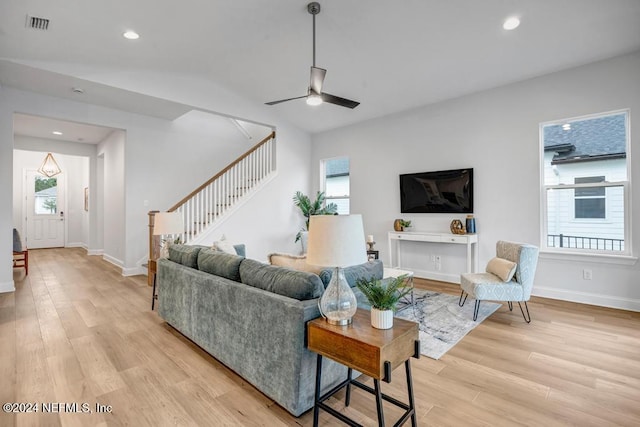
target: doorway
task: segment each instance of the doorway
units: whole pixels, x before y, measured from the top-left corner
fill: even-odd
[[[27,246],[31,249],[65,247],[65,186],[64,174],[59,174],[53,177],[47,177],[34,170],[25,170],[25,213]]]

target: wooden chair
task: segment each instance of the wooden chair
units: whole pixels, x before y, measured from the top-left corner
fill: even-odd
[[[28,252],[27,247],[23,248],[21,239],[18,232],[14,227],[13,232],[13,268],[25,267],[25,275],[28,275]]]

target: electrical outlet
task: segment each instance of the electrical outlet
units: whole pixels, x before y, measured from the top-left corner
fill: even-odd
[[[586,280],[592,280],[592,270],[590,269],[583,269],[583,279]]]
[[[441,264],[442,263],[438,262],[436,264],[436,269],[437,271],[441,271]]]

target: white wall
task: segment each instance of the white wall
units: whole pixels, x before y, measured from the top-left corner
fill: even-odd
[[[0,245],[0,292],[9,292],[15,290],[13,279],[12,260],[12,248],[13,218],[12,200],[13,186],[13,109],[9,102],[5,102],[6,90],[0,86],[0,199],[3,203],[0,203],[0,242],[7,242]]]
[[[415,231],[448,231],[450,221],[461,216],[438,214],[400,214],[398,175],[402,173],[473,167],[475,183],[475,213],[480,242],[480,265],[484,266],[495,253],[495,242],[501,239],[540,244],[540,150],[538,130],[541,122],[627,108],[631,109],[631,156],[640,152],[640,120],[633,114],[640,114],[640,52],[509,85],[313,136],[312,173],[316,189],[319,181],[318,165],[321,159],[347,155],[351,160],[351,213],[363,213],[366,234],[373,234],[384,261],[389,261],[386,236],[396,217],[412,220]],[[633,260],[620,264],[606,262],[604,258],[555,256],[543,254],[538,265],[534,289],[534,295],[640,310],[640,266]],[[408,243],[403,259],[405,267],[418,269],[431,262],[429,255],[437,253],[443,256],[443,269],[453,274],[463,270],[463,248]],[[637,159],[632,161],[633,254],[637,257],[640,251],[640,172]],[[584,268],[592,269],[593,280],[583,280]]]
[[[121,267],[125,267],[126,248],[125,244],[126,234],[126,227],[125,218],[126,214],[125,199],[126,186],[125,181],[125,149],[126,133],[121,130],[115,130],[97,145],[97,154],[104,162],[104,169],[102,193],[103,207],[103,257],[112,263]]]
[[[185,134],[184,129],[177,129],[168,121],[10,88],[0,87],[0,200],[6,200],[0,206],[0,230],[5,230],[6,244],[0,245],[0,260],[5,259],[6,263],[0,262],[0,291],[13,290],[10,249],[12,221],[12,177],[13,139],[12,114],[17,112],[116,128],[127,132],[124,148],[124,255],[118,251],[114,258],[122,257],[124,273],[138,272],[137,264],[147,255],[148,211],[167,209],[250,147],[255,142],[242,144],[215,143],[209,136]],[[261,104],[251,103],[198,81],[181,81],[179,85],[169,81],[159,80],[156,86],[172,93],[167,94],[159,92],[154,94],[183,102],[189,102],[202,108],[223,112],[263,123],[271,122],[276,129],[278,149],[277,154],[278,174],[263,194],[257,195],[220,228],[220,233],[226,234],[230,240],[246,243],[249,256],[265,260],[268,253],[274,251],[295,252],[294,236],[304,221],[295,211],[291,198],[296,190],[307,192],[309,187],[310,138],[308,134],[279,119]],[[96,205],[100,203],[99,183],[101,171],[108,175],[106,159],[96,157],[90,166],[91,174],[90,194],[95,196]],[[107,224],[106,216],[101,220],[96,209],[91,209],[93,242],[99,246],[100,222]],[[151,81],[144,75],[124,76],[127,83],[137,80],[145,84]],[[99,247],[90,245],[89,252]],[[112,232],[105,227],[105,234]]]

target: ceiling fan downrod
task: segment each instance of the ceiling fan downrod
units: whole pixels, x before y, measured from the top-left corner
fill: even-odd
[[[313,67],[317,66],[316,65],[316,15],[320,13],[321,8],[319,2],[312,2],[307,5],[307,9],[310,14],[312,14],[313,20],[313,24],[312,28],[313,34]]]

